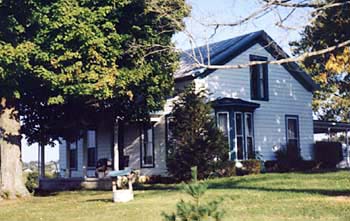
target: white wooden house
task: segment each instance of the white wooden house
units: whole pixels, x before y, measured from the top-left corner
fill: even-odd
[[[207,88],[211,93],[208,99],[212,101],[218,125],[227,137],[230,147],[229,151],[231,160],[241,160],[251,158],[257,151],[262,160],[274,160],[273,148],[284,146],[287,142],[298,145],[305,160],[312,160],[313,138],[313,120],[311,104],[313,93],[317,86],[312,80],[296,63],[278,64],[263,64],[237,69],[225,69],[211,70],[203,68],[193,68],[194,58],[185,53],[182,57],[180,69],[174,75],[177,90],[194,81],[196,85]],[[169,115],[173,98],[169,99],[163,111],[151,115],[151,125],[144,125],[133,123],[125,123],[121,125],[114,119],[103,119],[90,130],[86,131],[84,137],[76,142],[69,144],[62,142],[59,148],[60,157],[59,161],[62,177],[94,177],[96,160],[103,158],[111,159],[116,170],[128,167],[140,170],[142,175],[166,175],[166,148],[169,125]],[[200,61],[207,63],[209,54],[211,64],[225,65],[236,64],[245,64],[255,60],[265,60],[270,61],[289,57],[264,31],[258,31],[195,49],[195,54]]]

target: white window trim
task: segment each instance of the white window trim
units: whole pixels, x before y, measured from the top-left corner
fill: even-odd
[[[237,125],[236,118],[237,114],[241,114],[241,121],[242,135],[239,136],[242,136],[242,142],[245,142],[244,131],[244,116],[243,112],[234,112],[234,119],[235,125],[234,123],[235,133],[235,139],[234,137],[235,145],[235,149],[236,157],[235,155],[236,160],[235,158],[236,161],[245,160],[245,154],[244,147],[245,143],[243,143],[243,159],[238,159],[238,154],[237,137]]]
[[[253,114],[249,112],[245,112],[244,115],[244,124],[248,123],[247,122],[247,116],[250,115],[251,119],[251,125],[252,131],[251,136],[248,136],[248,125],[245,125],[245,135],[244,133],[245,145],[246,153],[248,154],[247,138],[250,137],[252,138],[252,147],[254,152],[255,148],[255,141],[254,137],[255,139],[254,130],[254,123],[253,116],[254,116]],[[248,158],[249,157],[245,156],[245,160],[248,160]]]
[[[219,114],[226,114],[227,120],[227,131],[228,129],[227,133],[228,132],[227,136],[229,149],[229,160],[231,159],[231,155],[232,153],[230,149],[230,116],[228,111],[218,111],[220,112],[216,112],[217,125],[218,127],[219,118]],[[234,151],[236,150],[231,150]]]
[[[299,129],[300,131],[299,124],[299,120],[298,116],[286,116],[286,142],[287,144],[289,140],[296,140],[297,142],[298,147],[300,144],[300,134]],[[298,131],[295,131],[296,135],[296,138],[294,138],[290,139],[289,135],[288,126],[288,121],[289,119],[297,121],[296,122],[296,130]]]
[[[145,130],[145,126],[144,125],[142,126],[141,135],[141,146],[140,159],[141,165],[140,163],[141,168],[154,168],[155,166],[155,155],[154,132],[154,125],[155,124],[151,123],[150,128],[152,136],[151,141],[151,143],[147,138],[147,143],[145,141],[145,136],[147,136],[147,130]],[[144,155],[143,150],[144,152],[145,145],[148,145],[148,143],[150,143],[152,144],[152,163],[150,164],[145,164],[143,161]],[[146,135],[145,133],[146,131]]]

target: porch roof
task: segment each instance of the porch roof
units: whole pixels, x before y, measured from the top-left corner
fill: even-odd
[[[224,97],[226,98],[219,98],[213,101],[212,102],[212,106],[215,108],[221,108],[225,107],[227,108],[242,109],[246,109],[252,111],[260,107],[260,104],[243,100],[242,99],[234,98],[230,98]]]
[[[314,134],[325,133],[334,132],[332,133],[339,132],[343,132],[350,131],[350,123],[344,122],[329,121],[319,120],[314,120]]]

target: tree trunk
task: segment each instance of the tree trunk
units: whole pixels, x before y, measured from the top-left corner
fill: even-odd
[[[0,198],[12,198],[21,197],[29,195],[29,194],[24,184],[22,173],[21,150],[21,145],[20,122],[18,112],[15,107],[14,103],[9,101],[2,97],[0,100]]]

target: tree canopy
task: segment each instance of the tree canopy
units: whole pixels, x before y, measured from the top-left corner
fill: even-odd
[[[306,69],[320,86],[321,90],[314,92],[314,98],[313,107],[319,118],[330,120],[349,120],[350,92],[349,57],[348,48],[340,48],[330,53],[308,58],[303,63]],[[325,48],[336,45],[339,43],[350,39],[350,4],[345,4],[339,7],[332,7],[323,9],[322,13],[307,26],[301,34],[302,37],[300,41],[291,43],[294,48],[294,53],[298,55],[306,52],[319,50]],[[325,0],[324,2],[329,3],[346,2],[345,0]],[[319,13],[321,9],[316,12]]]
[[[165,98],[170,95],[173,87],[172,75],[177,65],[178,55],[172,50],[162,50],[174,47],[171,41],[173,34],[183,28],[182,20],[190,10],[183,0],[54,0],[0,0],[0,198],[4,195],[12,197],[28,195],[23,183],[20,156],[20,143],[22,134],[27,136],[29,143],[38,142],[42,145],[51,144],[60,137],[70,140],[75,140],[82,130],[97,122],[99,115],[112,120],[117,117],[128,120],[146,118],[150,112],[162,108]],[[158,11],[153,8],[163,9]]]
[[[41,141],[46,143],[58,137],[71,135],[91,122],[91,113],[101,112],[123,117],[144,117],[151,111],[161,108],[166,97],[170,95],[173,85],[172,74],[176,67],[178,56],[173,50],[160,50],[165,47],[172,47],[171,39],[173,34],[183,28],[182,20],[189,10],[184,0],[169,1],[161,0],[57,0],[53,1],[39,0],[3,0],[0,4],[0,95],[15,99],[23,121],[22,132],[28,136],[30,142]],[[155,7],[163,8],[161,14],[151,9]],[[172,15],[171,18],[163,15],[164,11]],[[152,53],[158,49],[157,53]]]

